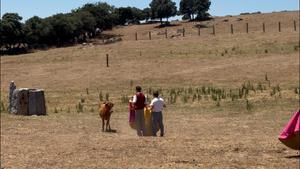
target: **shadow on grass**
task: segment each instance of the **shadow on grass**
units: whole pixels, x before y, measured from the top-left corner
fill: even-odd
[[[107,130],[104,132],[111,133],[117,133],[117,130],[115,129],[109,129],[111,130]]]
[[[182,24],[175,24],[167,23],[163,23],[165,24],[160,24],[160,25],[153,27],[155,28],[159,28],[172,27],[180,26]]]
[[[300,159],[300,155],[294,155],[290,156],[285,156],[285,158],[290,159]]]

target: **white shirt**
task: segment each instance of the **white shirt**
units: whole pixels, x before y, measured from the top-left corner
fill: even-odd
[[[163,109],[164,104],[164,100],[161,98],[156,98],[152,99],[152,100],[150,104],[150,106],[153,106],[153,112],[161,112]]]

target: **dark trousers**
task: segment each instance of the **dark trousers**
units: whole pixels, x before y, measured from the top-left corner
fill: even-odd
[[[157,131],[158,131],[157,127],[161,128],[160,129],[160,135],[163,136],[164,134],[164,130],[163,119],[162,112],[152,112],[152,132],[153,136],[156,136]]]

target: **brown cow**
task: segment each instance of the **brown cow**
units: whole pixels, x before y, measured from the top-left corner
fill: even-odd
[[[110,124],[110,117],[113,111],[112,112],[112,107],[115,105],[111,102],[107,101],[104,102],[99,105],[99,114],[102,120],[102,131],[104,131],[105,119],[106,121],[106,127],[105,131],[111,131]]]

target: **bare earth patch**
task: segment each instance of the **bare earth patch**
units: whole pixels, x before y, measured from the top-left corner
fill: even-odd
[[[122,35],[123,41],[107,45],[79,45],[71,47],[54,49],[16,56],[1,57],[1,101],[7,106],[7,92],[9,81],[14,80],[18,87],[41,88],[45,89],[48,116],[39,117],[35,116],[30,117],[14,116],[1,112],[1,169],[44,168],[106,168],[110,169],[137,168],[171,168],[221,168],[269,168],[289,168],[294,169],[299,167],[299,152],[289,149],[279,142],[278,135],[291,116],[293,111],[299,107],[299,57],[299,30],[293,31],[293,20],[299,21],[299,11],[294,12],[226,17],[220,17],[203,24],[216,25],[217,35],[211,36],[209,27],[203,30],[201,37],[195,36],[197,29],[193,29],[196,23],[185,23],[167,30],[171,33],[184,26],[187,32],[186,37],[167,39],[153,35],[153,40],[147,40],[148,30],[158,33],[163,30],[155,28],[155,25],[146,25],[122,27],[108,32]],[[121,95],[129,96],[133,94],[133,87],[140,83],[145,91],[150,88],[161,88],[165,91],[172,88],[193,88],[205,85],[211,85],[228,90],[240,87],[242,83],[249,81],[254,84],[265,81],[266,73],[271,83],[269,88],[263,92],[258,91],[249,93],[248,99],[254,108],[247,110],[245,97],[233,102],[230,98],[221,101],[219,107],[210,97],[206,100],[182,102],[178,101],[174,104],[168,104],[164,116],[166,132],[165,137],[137,137],[136,132],[129,127],[127,105],[121,102]],[[100,127],[100,120],[97,113],[100,91],[104,95],[109,94],[109,99],[115,103],[111,124],[116,133],[102,133]],[[84,109],[83,113],[77,113],[75,106],[83,99]],[[282,33],[277,33],[278,17],[287,19],[282,23]],[[237,33],[230,35],[228,27],[229,23],[234,23]],[[275,85],[280,86],[280,91],[274,96],[269,95]],[[243,33],[246,21],[250,26],[251,30],[249,34]],[[135,31],[144,36],[138,41],[133,40]],[[266,33],[261,32],[261,22],[265,22],[268,28]],[[110,58],[110,66],[106,68],[106,53]],[[241,17],[243,21],[237,21],[237,17]],[[224,19],[230,20],[225,24]],[[53,112],[57,109],[58,113]]]
[[[290,114],[280,112],[267,112],[251,114],[241,114],[234,116],[223,115],[218,112],[208,114],[200,110],[194,113],[181,112],[171,107],[165,113],[166,137],[149,137],[139,138],[134,130],[130,128],[127,122],[127,112],[118,112],[113,114],[112,127],[118,131],[114,133],[100,132],[100,121],[96,113],[52,115],[43,117],[22,117],[3,114],[1,118],[1,166],[5,168],[297,168],[300,159],[287,157],[299,155],[297,151],[289,150],[277,140],[278,133],[285,122],[280,116],[289,118]]]

